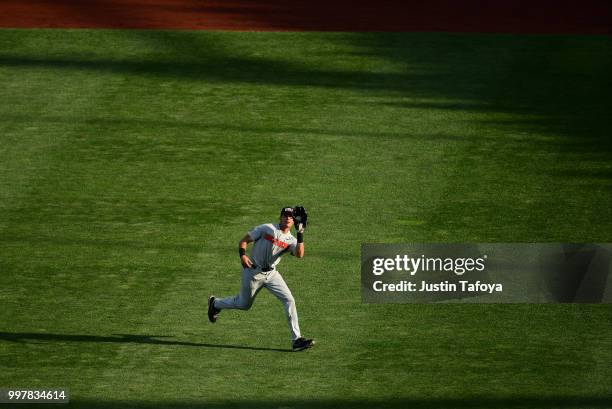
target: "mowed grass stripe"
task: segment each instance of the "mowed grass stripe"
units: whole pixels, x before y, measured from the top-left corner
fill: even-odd
[[[406,401],[427,406],[432,393],[444,403],[460,396],[466,405],[486,402],[549,406],[555,404],[533,396],[563,396],[578,406],[596,405],[610,393],[609,378],[611,308],[604,306],[399,306],[360,305],[359,289],[359,243],[366,242],[445,241],[606,241],[609,236],[609,149],[604,118],[611,101],[606,93],[609,39],[604,37],[501,36],[422,34],[230,33],[66,30],[52,31],[1,30],[0,69],[7,84],[3,107],[2,189],[6,211],[1,217],[2,319],[5,324],[0,346],[7,368],[1,384],[66,382],[86,408],[96,401],[118,406],[193,405],[210,403],[218,406],[333,403],[367,407],[369,399],[401,407]],[[285,259],[280,266],[297,299],[303,330],[321,342],[305,355],[276,351],[288,347],[287,329],[279,303],[263,292],[250,313],[226,312],[215,326],[205,322],[206,296],[235,294],[240,280],[235,244],[248,228],[277,217],[279,205],[304,203],[312,213],[305,260]],[[41,145],[46,152],[17,149]]]

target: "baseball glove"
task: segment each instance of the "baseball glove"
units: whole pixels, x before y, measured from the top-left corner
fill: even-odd
[[[308,219],[308,217],[306,209],[302,206],[295,206],[293,210],[294,210],[294,214],[295,226],[297,232],[303,233],[303,232],[307,225]]]

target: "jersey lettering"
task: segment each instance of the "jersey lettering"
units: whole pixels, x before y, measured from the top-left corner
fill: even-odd
[[[273,243],[273,245],[277,245],[276,246],[284,249],[289,247],[289,243],[284,242],[280,240],[274,238],[272,235],[266,234],[265,236],[264,234],[264,239]]]

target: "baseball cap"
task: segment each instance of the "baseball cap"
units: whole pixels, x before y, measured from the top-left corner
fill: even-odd
[[[282,207],[280,214],[281,216],[287,214],[291,215],[293,218],[294,213],[294,209],[291,207],[284,207],[283,209]]]

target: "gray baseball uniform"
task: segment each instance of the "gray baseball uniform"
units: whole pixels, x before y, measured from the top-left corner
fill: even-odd
[[[301,337],[295,301],[290,290],[281,275],[276,269],[282,255],[288,252],[293,254],[297,245],[297,239],[289,232],[284,234],[278,224],[263,224],[252,229],[248,234],[255,243],[250,256],[253,263],[252,268],[243,268],[240,292],[235,296],[228,297],[215,300],[214,307],[221,310],[226,309],[236,309],[249,310],[258,292],[265,287],[283,303],[292,339],[295,340]]]

